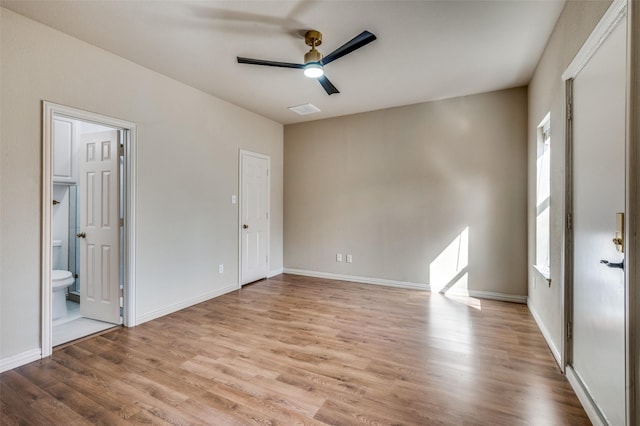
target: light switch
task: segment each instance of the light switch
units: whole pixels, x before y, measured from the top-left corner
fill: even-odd
[[[352,263],[353,259],[352,260],[352,256],[351,254],[347,254],[346,257],[346,262],[348,263]]]
[[[235,194],[231,196],[231,200],[232,204],[236,204],[237,202],[237,197]]]
[[[342,262],[343,260],[343,255],[341,253],[337,253],[336,256],[336,261],[338,262]]]

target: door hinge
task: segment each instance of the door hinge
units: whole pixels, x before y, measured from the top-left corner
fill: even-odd
[[[122,145],[121,143],[119,146],[119,156],[124,156],[125,152],[123,143]]]
[[[569,102],[567,104],[567,118],[570,122],[572,120],[573,112],[572,104],[573,103]]]
[[[567,230],[571,231],[572,229],[572,215],[571,213],[567,213],[567,219],[566,217],[567,223]]]
[[[567,340],[572,340],[572,323],[573,322],[569,321],[567,323]]]

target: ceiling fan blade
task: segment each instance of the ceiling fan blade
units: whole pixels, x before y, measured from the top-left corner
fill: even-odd
[[[338,89],[331,83],[327,77],[323,75],[317,79],[322,86],[324,88],[328,95],[330,95],[334,93],[340,93]]]
[[[305,65],[301,64],[282,62],[264,60],[256,59],[241,57],[237,57],[237,61],[238,63],[258,65],[270,66],[288,68],[303,69]]]
[[[355,50],[360,48],[373,41],[377,38],[374,34],[368,31],[363,31],[362,33],[355,37],[351,40],[332,52],[326,56],[321,60],[322,65],[326,65],[331,62]]]

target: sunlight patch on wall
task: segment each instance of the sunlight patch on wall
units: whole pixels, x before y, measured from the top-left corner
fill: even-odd
[[[450,290],[454,290],[457,293],[467,292],[468,286],[468,255],[469,229],[467,226],[463,231],[454,238],[451,242],[431,263],[429,267],[429,284],[432,292],[436,292],[445,293]]]

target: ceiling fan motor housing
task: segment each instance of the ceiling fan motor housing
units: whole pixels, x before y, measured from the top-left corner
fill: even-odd
[[[313,49],[311,50],[305,54],[304,59],[304,63],[307,64],[311,62],[320,62],[322,58],[322,54],[317,50],[315,48],[311,48]]]
[[[305,54],[304,59],[304,63],[307,64],[311,62],[320,62],[322,59],[322,54],[315,48],[322,43],[322,34],[318,31],[314,30],[310,30],[305,33],[305,43],[309,46],[311,46],[311,50]]]
[[[309,46],[314,47],[320,46],[322,43],[322,33],[316,30],[310,30],[305,33],[305,43]]]

